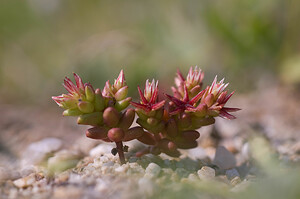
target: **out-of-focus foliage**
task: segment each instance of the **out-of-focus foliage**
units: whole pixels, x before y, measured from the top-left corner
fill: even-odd
[[[1,0],[0,5],[0,92],[2,100],[8,102],[41,102],[50,101],[49,97],[61,92],[59,84],[65,75],[71,75],[71,71],[79,73],[85,81],[90,81],[95,85],[103,87],[106,80],[116,76],[120,69],[124,68],[130,91],[135,93],[135,86],[148,78],[164,79],[161,84],[172,82],[176,67],[186,72],[191,65],[197,65],[206,71],[209,80],[216,72],[221,76],[227,76],[234,86],[233,89],[242,88],[248,88],[262,72],[284,77],[283,80],[290,79],[278,73],[288,74],[287,60],[299,56],[300,28],[298,24],[300,5],[299,1],[271,0],[261,1],[257,0],[175,1],[124,1],[68,0],[64,1],[54,0]],[[299,59],[295,59],[299,65]]]

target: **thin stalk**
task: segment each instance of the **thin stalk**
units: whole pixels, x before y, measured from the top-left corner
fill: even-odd
[[[125,164],[125,158],[123,148],[123,144],[120,140],[120,142],[116,142],[117,150],[121,164]]]

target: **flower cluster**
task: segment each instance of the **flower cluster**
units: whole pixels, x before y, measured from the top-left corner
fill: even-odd
[[[191,67],[186,79],[183,76],[180,71],[177,71],[177,75],[175,78],[176,87],[172,87],[173,96],[165,94],[166,98],[169,99],[169,103],[164,107],[165,101],[157,102],[158,87],[157,82],[154,87],[154,81],[150,84],[146,82],[144,94],[139,90],[141,101],[140,103],[131,102],[132,105],[136,107],[136,112],[138,116],[137,123],[144,128],[146,133],[138,139],[138,140],[151,146],[136,155],[141,155],[148,153],[158,154],[162,152],[174,157],[178,157],[180,154],[178,149],[189,149],[197,146],[197,140],[200,135],[196,130],[203,126],[213,124],[215,121],[214,117],[219,116],[228,119],[235,119],[235,117],[227,112],[239,111],[241,109],[224,107],[226,103],[233,94],[233,92],[229,94],[225,90],[228,85],[223,83],[224,79],[217,83],[217,76],[210,87],[209,85],[206,89],[201,90],[204,75],[202,71],[196,67],[194,69]],[[153,100],[148,101],[147,98]]]
[[[93,139],[100,139],[107,142],[115,142],[118,147],[112,151],[117,151],[120,157],[121,162],[124,163],[125,161],[123,144],[121,143],[124,141],[129,141],[135,139],[145,133],[141,127],[136,127],[130,128],[134,120],[135,112],[133,109],[128,109],[122,112],[122,111],[128,107],[131,98],[127,97],[128,89],[125,79],[124,74],[122,70],[112,86],[111,84],[107,81],[102,93],[100,89],[93,90],[95,89],[89,83],[83,84],[82,80],[78,75],[74,73],[74,77],[76,82],[76,86],[69,78],[66,77],[63,85],[69,93],[53,97],[51,98],[61,107],[66,109],[63,113],[64,116],[78,116],[77,123],[80,124],[94,126],[86,131],[86,136]]]
[[[164,153],[170,156],[177,157],[181,155],[178,149],[190,149],[198,146],[197,140],[200,135],[196,130],[203,126],[209,125],[215,122],[215,117],[219,116],[226,119],[235,119],[235,117],[228,112],[234,112],[241,109],[225,107],[225,105],[234,92],[229,94],[225,90],[229,84],[224,84],[224,79],[218,82],[216,77],[211,85],[202,90],[204,74],[200,69],[191,67],[185,79],[179,70],[175,79],[175,87],[172,86],[173,96],[165,94],[165,99],[159,99],[158,81],[146,81],[144,92],[138,86],[138,91],[140,98],[140,102],[132,102],[131,97],[127,97],[128,89],[123,70],[122,70],[113,85],[107,80],[102,93],[100,89],[94,89],[90,83],[84,83],[78,75],[74,73],[75,85],[70,79],[66,77],[63,85],[69,93],[53,97],[52,98],[59,106],[65,109],[63,116],[78,116],[77,123],[93,126],[86,131],[86,136],[93,139],[98,139],[108,142],[115,142],[117,147],[112,150],[113,154],[119,153],[121,163],[125,163],[124,151],[128,148],[123,146],[123,142],[136,139],[141,142],[149,146],[135,155],[140,156],[147,153],[157,154]],[[131,127],[136,114],[138,115],[136,122],[139,126]],[[131,104],[135,109],[130,108],[126,109]]]

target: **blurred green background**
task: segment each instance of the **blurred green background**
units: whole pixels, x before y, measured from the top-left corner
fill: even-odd
[[[121,68],[125,70],[126,79],[130,87],[131,94],[136,95],[136,86],[144,84],[145,79],[159,78],[162,86],[173,83],[173,76],[178,67],[185,73],[191,65],[199,65],[206,73],[205,84],[209,84],[216,74],[220,77],[225,76],[227,81],[231,82],[230,89],[246,92],[256,88],[256,82],[267,77],[286,84],[300,84],[300,28],[299,23],[300,1],[274,0],[242,0],[141,1],[128,0],[124,1],[68,0],[0,0],[0,86],[1,102],[8,103],[45,104],[52,103],[50,96],[65,92],[61,84],[65,75],[72,76],[72,72],[79,73],[85,81],[89,81],[96,87],[102,88],[107,78],[111,81],[116,78]]]

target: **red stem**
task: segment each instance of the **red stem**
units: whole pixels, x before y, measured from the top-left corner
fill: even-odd
[[[125,158],[124,154],[122,141],[118,142],[116,142],[117,150],[121,164],[125,164]]]

